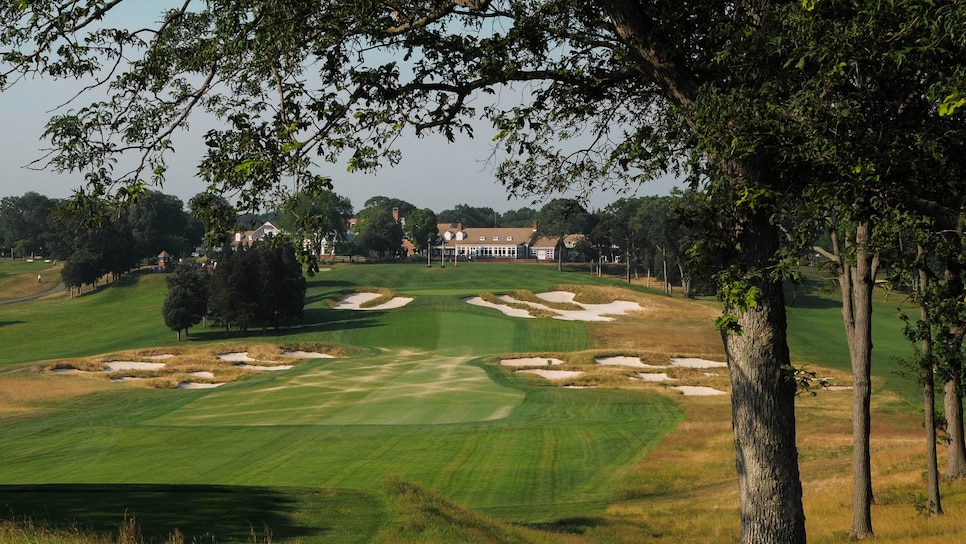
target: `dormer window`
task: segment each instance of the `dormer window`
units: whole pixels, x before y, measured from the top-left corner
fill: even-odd
[[[507,236],[507,241],[511,241],[513,240],[512,236]]]
[[[499,236],[494,236],[493,239],[493,241],[499,241]]]
[[[480,241],[486,241],[486,237],[484,236],[480,236]]]

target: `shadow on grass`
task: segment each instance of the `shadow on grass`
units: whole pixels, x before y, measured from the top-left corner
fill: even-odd
[[[0,485],[0,517],[30,521],[37,526],[68,528],[73,527],[107,535],[116,535],[125,518],[135,520],[145,542],[163,542],[177,529],[183,534],[185,542],[248,542],[252,533],[261,537],[269,533],[275,541],[320,542],[330,532],[340,533],[350,525],[365,525],[363,518],[352,522],[347,518],[366,516],[372,521],[371,514],[380,508],[373,496],[348,491],[286,490],[273,488],[196,485],[101,485],[58,484],[54,485]]]
[[[212,328],[196,331],[192,330],[189,338],[194,341],[208,341],[228,338],[281,337],[295,334],[332,332],[383,326],[377,318],[383,311],[354,311],[314,308],[305,310],[303,318],[295,322],[282,323],[278,331],[270,327],[263,333],[261,327],[254,327],[250,328],[247,335],[243,336],[234,328],[226,334],[226,330]]]

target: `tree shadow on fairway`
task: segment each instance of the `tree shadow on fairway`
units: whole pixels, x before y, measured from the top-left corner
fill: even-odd
[[[269,327],[263,335],[261,327],[251,327],[244,337],[235,328],[228,332],[227,338],[283,338],[287,336],[308,333],[321,333],[384,326],[376,318],[384,312],[378,311],[370,311],[362,312],[356,311],[320,309],[306,309],[301,320],[285,323],[277,330]],[[198,331],[192,330],[188,341],[205,341],[222,340],[226,338],[226,333],[224,329],[209,328],[205,330]]]
[[[269,533],[274,540],[320,541],[333,531],[340,533],[346,528],[346,518],[380,509],[374,497],[350,492],[306,490],[285,490],[261,487],[171,485],[101,485],[60,484],[56,485],[0,485],[0,516],[20,520],[29,520],[36,526],[67,528],[75,527],[101,534],[117,535],[125,519],[135,519],[145,542],[164,542],[176,529],[183,534],[185,542],[248,542],[252,534],[262,536]],[[319,502],[321,511],[309,512],[307,518],[305,509],[314,510],[313,504]],[[325,526],[336,519],[341,526],[337,528]],[[365,526],[365,520],[347,524]]]
[[[15,320],[17,321],[0,321],[0,327],[9,326],[7,325],[22,324],[26,322],[17,320]]]

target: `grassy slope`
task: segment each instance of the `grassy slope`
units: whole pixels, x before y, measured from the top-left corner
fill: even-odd
[[[314,341],[380,347],[388,351],[367,358],[311,363],[284,375],[265,375],[212,391],[158,391],[113,384],[83,385],[98,392],[39,403],[32,417],[12,416],[0,428],[2,481],[8,484],[75,484],[79,494],[104,484],[181,485],[312,486],[329,489],[359,489],[367,497],[377,497],[385,478],[398,475],[419,482],[465,504],[517,520],[540,521],[583,514],[610,501],[623,474],[681,418],[681,412],[668,398],[634,391],[571,390],[549,387],[539,378],[519,379],[491,363],[468,363],[470,358],[509,352],[573,351],[585,348],[588,328],[584,323],[506,318],[496,311],[465,305],[459,296],[520,287],[540,291],[560,282],[596,278],[559,273],[546,267],[484,266],[440,270],[406,265],[343,268],[324,273],[310,283],[309,324],[272,336],[276,342]],[[173,344],[173,334],[164,330],[157,308],[164,291],[160,276],[143,276],[135,285],[114,287],[76,300],[16,305],[12,324],[0,328],[0,340],[9,346],[2,359],[9,362],[82,355],[131,347]],[[324,301],[355,285],[380,285],[418,297],[408,308],[386,312],[344,312],[327,309]],[[0,378],[47,389],[72,378],[26,373],[13,366]],[[224,339],[221,331],[198,331],[191,343]],[[418,394],[426,383],[437,384],[428,396]],[[15,495],[12,487],[0,487],[0,498]],[[362,378],[373,381],[353,389],[352,381]],[[305,501],[295,488],[292,502]]]

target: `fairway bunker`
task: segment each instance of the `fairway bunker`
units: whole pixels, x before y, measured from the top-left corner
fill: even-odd
[[[290,357],[302,359],[311,359],[330,358],[334,358],[334,356],[328,354],[316,352],[310,352],[299,350],[295,350],[293,351],[284,351],[283,355]]]
[[[534,374],[549,380],[559,380],[576,378],[584,374],[584,372],[578,371],[554,370],[532,369],[525,370],[519,370],[516,372]]]
[[[610,357],[601,357],[595,359],[596,364],[607,366],[620,366],[636,368],[647,368],[647,365],[641,362],[640,357],[618,356],[614,356]]]
[[[521,358],[501,359],[500,362],[501,366],[514,367],[549,366],[562,365],[563,361],[555,358],[539,357],[528,357],[526,358]]]
[[[538,303],[514,299],[506,294],[498,297],[508,305],[498,304],[484,300],[480,297],[470,297],[463,299],[467,303],[478,306],[496,309],[511,317],[534,318],[527,310],[510,305],[524,305],[540,311],[550,313],[552,319],[571,321],[613,321],[615,315],[624,315],[630,312],[645,310],[636,302],[618,300],[605,304],[587,304],[574,301],[575,294],[563,291],[536,293],[537,297],[550,302],[560,302],[579,305],[583,310],[569,310],[554,308]]]
[[[335,306],[335,309],[346,310],[383,310],[399,308],[405,306],[414,299],[406,297],[395,297],[383,304],[372,306],[362,307],[361,305],[369,301],[383,296],[378,293],[354,293],[347,296]]]
[[[711,396],[726,395],[727,393],[710,387],[702,386],[683,386],[674,386],[673,389],[680,391],[685,396]]]
[[[670,377],[665,373],[638,373],[637,375],[642,381],[649,382],[661,382],[674,381],[675,379]]]
[[[679,367],[699,369],[720,368],[726,368],[728,363],[711,361],[697,358],[670,358],[671,365]]]

